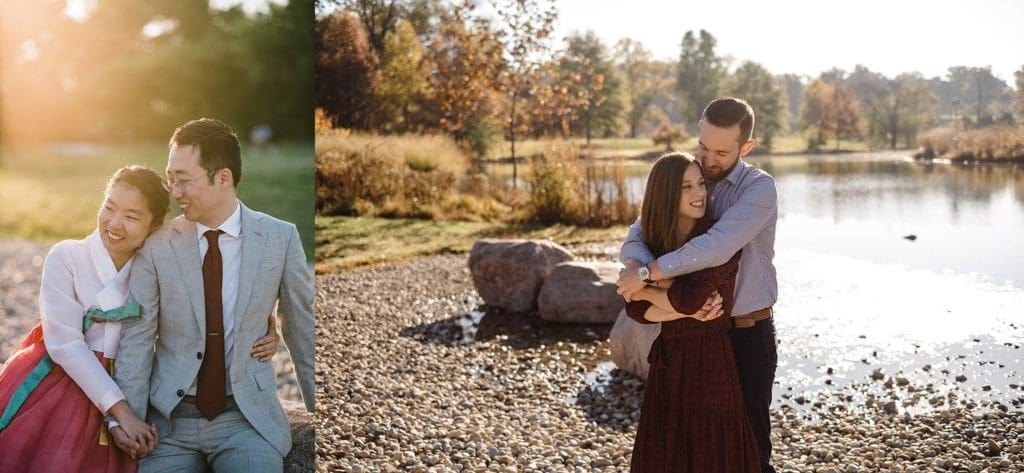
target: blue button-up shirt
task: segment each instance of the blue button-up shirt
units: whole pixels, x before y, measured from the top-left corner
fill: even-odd
[[[778,210],[775,180],[772,176],[740,159],[734,169],[718,183],[708,183],[708,207],[717,221],[709,231],[690,240],[682,247],[657,258],[662,273],[669,278],[724,264],[738,251],[742,249],[735,291],[735,302],[732,316],[744,315],[774,305],[778,297],[778,285],[773,259]],[[639,219],[632,226],[620,252],[620,261],[631,259],[646,265],[656,259],[644,242]]]

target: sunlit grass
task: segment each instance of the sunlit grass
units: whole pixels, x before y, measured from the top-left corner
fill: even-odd
[[[163,174],[167,153],[166,144],[154,144],[97,146],[87,145],[63,146],[52,145],[8,146],[0,149],[0,200],[5,204],[0,216],[0,235],[26,238],[48,243],[70,238],[82,238],[95,228],[95,219],[107,178],[120,167],[130,164],[144,164]],[[259,149],[243,145],[243,172],[238,196],[250,208],[296,224],[308,258],[312,259],[314,245],[313,226],[314,201],[313,184],[313,146],[309,142]],[[171,218],[181,213],[173,203]]]
[[[476,240],[484,238],[550,239],[562,245],[590,242],[621,240],[628,230],[627,226],[622,225],[605,228],[588,228],[565,225],[544,226],[535,224],[520,224],[493,222],[439,221],[412,219],[394,219],[351,217],[332,217],[316,216],[317,247],[315,268],[318,274],[334,272],[368,265],[399,261],[419,256],[469,251]]]
[[[451,138],[445,135],[381,135],[370,133],[349,132],[344,130],[319,131],[316,138],[316,149],[318,156],[330,153],[339,155],[354,154],[366,154],[381,158],[395,166],[405,166],[418,171],[442,170],[457,174],[463,173],[472,164],[469,156],[459,148]]]

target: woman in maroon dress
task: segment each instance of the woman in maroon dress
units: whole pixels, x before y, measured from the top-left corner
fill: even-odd
[[[738,252],[727,263],[673,279],[668,288],[648,287],[634,294],[627,306],[627,315],[641,323],[662,323],[661,333],[652,345],[648,360],[650,365],[632,457],[631,470],[637,472],[760,472],[758,451],[745,410],[735,360],[728,333],[730,318],[718,316],[731,313],[739,256]],[[659,256],[681,246],[690,239],[707,231],[714,222],[705,217],[706,195],[702,169],[698,161],[687,153],[669,153],[658,159],[649,175],[642,207],[641,224],[645,242],[655,255]],[[709,309],[705,302],[710,296],[721,301],[721,310]]]

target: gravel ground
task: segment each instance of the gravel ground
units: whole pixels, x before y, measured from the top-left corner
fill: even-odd
[[[317,277],[318,471],[627,471],[644,383],[610,365],[607,341],[610,326],[551,324],[532,314],[509,314],[483,306],[471,284],[466,255],[446,255]],[[822,472],[896,471],[1024,471],[1024,425],[1018,397],[1012,404],[975,402],[954,389],[947,392],[879,372],[875,376],[809,394],[785,385],[776,389],[788,402],[773,410],[773,463],[779,471]],[[936,410],[913,416],[892,399],[926,399]],[[603,245],[573,248],[575,254],[599,255],[609,253]]]
[[[3,316],[0,320],[0,361],[5,361],[10,352],[18,345],[39,320],[38,309],[38,291],[41,280],[42,266],[50,245],[42,245],[25,240],[0,238],[0,312]],[[286,400],[301,401],[293,367],[282,342],[280,351],[273,359],[278,377],[278,397]]]

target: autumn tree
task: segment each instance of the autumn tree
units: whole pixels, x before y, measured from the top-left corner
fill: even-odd
[[[684,122],[696,124],[705,106],[719,96],[722,83],[726,76],[726,68],[724,60],[715,54],[716,39],[708,32],[701,29],[696,37],[693,31],[687,31],[682,39],[680,60],[677,66],[676,89],[682,94],[684,101],[683,108]]]
[[[570,92],[578,98],[578,127],[582,129],[588,147],[595,130],[606,134],[613,132],[619,125],[619,121],[625,104],[621,96],[621,80],[608,56],[605,46],[593,31],[571,35],[567,40],[567,47],[564,59],[560,65],[564,72],[578,76],[578,80],[570,84]]]
[[[511,147],[511,155],[513,166],[513,189],[517,184],[516,140],[520,127],[519,118],[524,115],[519,104],[520,99],[532,88],[537,77],[536,72],[550,48],[549,37],[553,30],[558,13],[553,0],[490,0],[500,20],[498,24],[500,28],[498,38],[503,47],[506,67],[502,70],[501,79],[498,83],[508,100],[508,109],[506,113],[506,128]]]
[[[756,122],[755,130],[759,144],[769,151],[772,147],[773,140],[786,126],[785,119],[787,100],[784,92],[768,70],[756,62],[746,61],[725,81],[724,88],[726,94],[741,98],[748,102],[755,112]]]
[[[318,20],[316,26],[315,103],[317,107],[322,108],[330,119],[334,127],[365,129],[372,128],[375,106],[374,100],[377,75],[378,57],[370,47],[361,24],[355,16],[345,10],[339,10]]]
[[[838,151],[840,138],[860,135],[864,133],[864,121],[855,95],[852,90],[838,82],[827,83],[820,80],[814,80],[806,87],[803,108],[801,114],[801,122],[804,127],[816,131],[817,144],[824,144],[829,139],[834,137],[836,141],[836,147]]]
[[[458,21],[441,26],[428,51],[428,57],[433,69],[429,75],[429,80],[439,127],[453,136],[458,143],[463,145],[474,123],[497,111],[498,91],[495,86],[504,65],[501,45],[485,20],[478,20],[465,24],[460,14]]]
[[[536,76],[533,87],[529,93],[529,99],[524,103],[531,127],[531,131],[535,136],[557,134],[564,138],[570,136],[572,123],[578,119],[580,110],[587,104],[589,94],[575,94],[582,78],[578,71],[566,65],[570,58],[562,56],[558,58],[547,61],[535,72]]]
[[[409,131],[414,125],[412,117],[416,105],[427,91],[426,70],[424,66],[424,49],[419,42],[412,24],[402,19],[398,24],[395,30],[387,35],[384,40],[384,49],[380,63],[380,81],[379,92],[382,118],[381,122],[382,128],[388,131]]]

